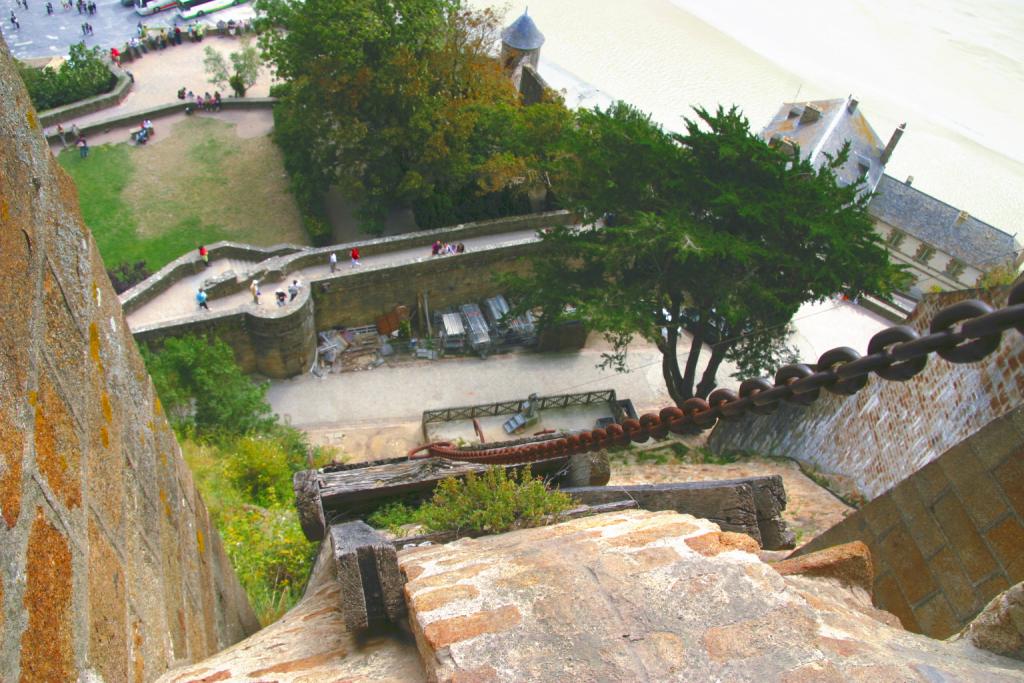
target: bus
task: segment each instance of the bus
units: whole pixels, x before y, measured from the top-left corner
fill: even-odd
[[[188,11],[200,5],[212,1],[210,0],[135,0],[136,13],[144,16],[154,14],[165,10],[177,8],[182,11]]]
[[[217,11],[231,7],[243,2],[245,0],[197,0],[178,0],[178,4],[181,9],[179,16],[182,20],[189,21]]]

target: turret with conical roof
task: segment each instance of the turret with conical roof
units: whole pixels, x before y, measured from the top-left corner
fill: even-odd
[[[501,60],[504,68],[511,70],[523,64],[528,64],[536,69],[538,65],[540,48],[545,43],[545,38],[529,15],[527,10],[515,21],[502,31],[502,43]]]

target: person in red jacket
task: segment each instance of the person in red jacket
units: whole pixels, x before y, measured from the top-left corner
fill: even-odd
[[[351,261],[351,265],[353,268],[361,265],[360,260],[360,253],[358,247],[353,247],[350,252]]]
[[[198,252],[200,257],[204,264],[204,266],[209,267],[209,260],[208,251],[204,245],[200,245],[198,248]]]

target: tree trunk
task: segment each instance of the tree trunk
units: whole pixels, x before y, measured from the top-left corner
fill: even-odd
[[[682,302],[682,293],[670,294],[670,309],[671,324],[666,325],[667,337],[664,344],[658,345],[663,355],[662,366],[663,377],[670,396],[678,406],[689,396],[683,394],[681,390],[684,385],[678,362],[679,319],[681,314]]]
[[[701,398],[706,398],[715,389],[717,371],[724,359],[729,346],[728,344],[720,343],[711,347],[712,353],[701,379],[696,389],[695,395]]]
[[[703,345],[705,322],[705,311],[702,309],[698,309],[698,321],[687,359],[685,372],[682,379],[682,385],[678,387],[679,394],[683,397],[684,400],[694,396],[693,390],[699,356]]]

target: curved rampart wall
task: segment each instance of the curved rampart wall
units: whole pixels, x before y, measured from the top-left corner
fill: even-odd
[[[300,292],[297,306],[280,309],[269,303],[269,297],[259,309],[249,304],[230,312],[197,314],[173,323],[144,326],[133,331],[136,340],[156,347],[165,339],[190,334],[215,336],[231,346],[242,371],[274,378],[287,378],[308,371],[315,359],[316,331],[333,327],[369,324],[398,304],[412,305],[421,291],[428,295],[431,309],[482,299],[500,291],[494,275],[500,272],[522,272],[530,262],[522,256],[535,252],[541,245],[536,239],[476,250],[460,255],[424,261],[413,260],[395,265],[342,270],[310,281]]]

